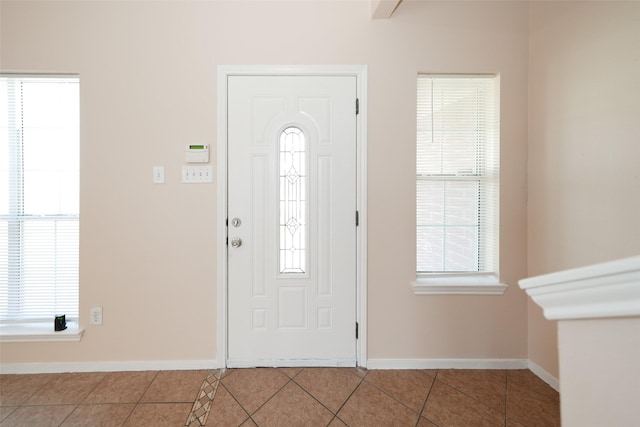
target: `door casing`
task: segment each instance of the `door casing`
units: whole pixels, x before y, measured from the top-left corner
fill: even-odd
[[[236,66],[220,65],[218,69],[217,92],[217,180],[217,287],[217,368],[226,368],[227,363],[228,337],[227,312],[228,302],[227,285],[228,281],[227,244],[227,163],[228,159],[227,148],[227,102],[228,94],[227,85],[228,77],[234,75],[308,76],[317,75],[356,76],[357,96],[359,100],[359,113],[356,120],[357,131],[356,142],[357,169],[356,202],[359,218],[356,240],[356,320],[358,324],[358,338],[356,346],[356,357],[358,366],[366,368],[367,356],[367,309],[367,242],[366,181],[367,137],[366,133],[367,101],[367,65],[327,66]]]

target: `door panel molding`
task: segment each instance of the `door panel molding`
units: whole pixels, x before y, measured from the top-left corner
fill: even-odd
[[[356,76],[356,91],[359,102],[359,111],[356,121],[356,160],[357,164],[356,203],[359,214],[359,222],[356,239],[356,320],[358,324],[358,339],[356,343],[356,356],[358,366],[367,367],[367,315],[366,311],[367,303],[367,237],[366,186],[367,170],[366,166],[367,150],[366,120],[367,114],[367,65],[327,66],[225,66],[218,66],[217,86],[218,90],[217,99],[218,110],[217,119],[217,236],[217,360],[219,369],[227,366],[228,340],[227,309],[228,296],[227,291],[228,274],[227,245],[226,241],[227,233],[226,217],[227,213],[227,118],[228,78],[235,75],[266,76]]]

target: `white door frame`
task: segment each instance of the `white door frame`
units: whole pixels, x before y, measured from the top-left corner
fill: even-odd
[[[358,366],[366,368],[367,358],[367,276],[367,213],[366,209],[367,181],[367,65],[327,66],[218,66],[217,98],[217,237],[217,368],[226,368],[228,347],[228,328],[227,321],[228,295],[227,291],[228,277],[227,248],[227,162],[228,158],[227,147],[227,119],[228,77],[234,75],[310,76],[315,75],[355,76],[359,103],[359,113],[356,119],[357,132],[356,143],[357,169],[356,202],[359,215],[359,225],[357,229],[356,248],[357,254],[356,277],[356,321],[359,325],[358,338],[356,345],[356,357]]]

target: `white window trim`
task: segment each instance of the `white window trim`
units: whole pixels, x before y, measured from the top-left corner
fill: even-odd
[[[508,285],[501,282],[499,277],[492,273],[473,273],[471,274],[419,274],[416,280],[411,283],[413,290],[416,295],[503,295]]]
[[[60,331],[54,331],[53,321],[49,322],[15,323],[13,324],[9,323],[0,325],[0,343],[31,342],[79,342],[85,330],[74,322],[67,322],[67,329]]]

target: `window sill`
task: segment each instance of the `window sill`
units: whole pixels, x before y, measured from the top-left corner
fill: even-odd
[[[503,295],[508,285],[500,282],[498,277],[492,274],[464,275],[444,274],[442,275],[426,275],[418,276],[417,280],[411,284],[415,295]]]
[[[67,322],[67,328],[63,331],[53,331],[53,322],[49,323],[34,323],[10,324],[0,325],[0,343],[25,342],[79,342],[84,332],[84,329],[80,329],[77,323]]]

